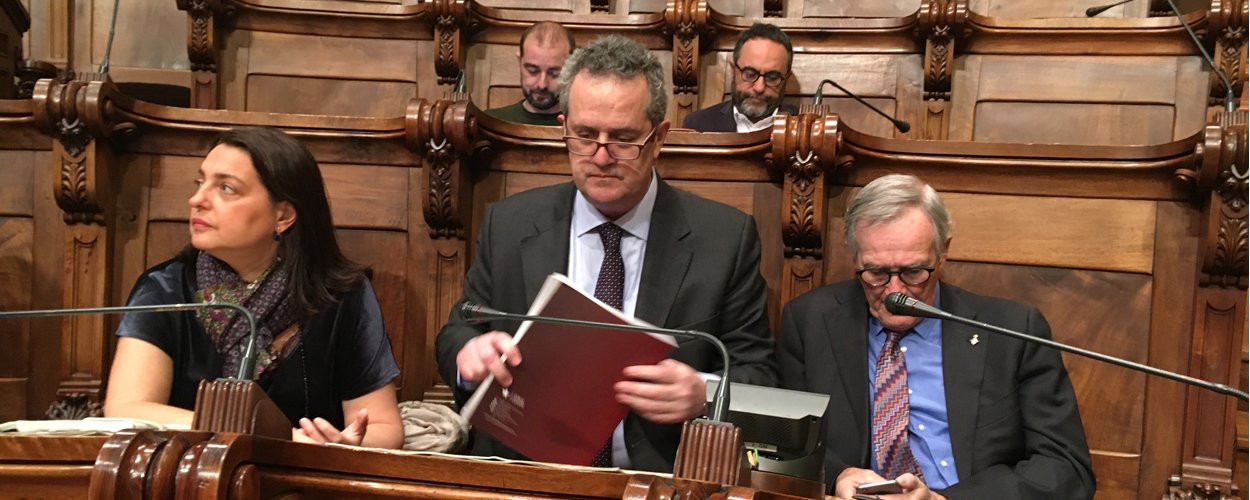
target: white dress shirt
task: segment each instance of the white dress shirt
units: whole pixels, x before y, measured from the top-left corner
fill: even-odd
[[[779,108],[766,117],[758,121],[753,122],[738,110],[737,106],[731,106],[733,117],[735,121],[737,133],[743,133],[752,132],[770,128],[774,118]]]
[[[577,191],[574,201],[570,232],[569,260],[567,274],[574,284],[589,295],[593,295],[604,255],[604,251],[601,239],[595,228],[610,220],[601,214],[584,196],[581,192]],[[641,270],[644,260],[647,240],[656,196],[658,180],[654,172],[645,196],[636,206],[614,222],[624,230],[620,244],[625,276],[623,293],[622,310],[627,315],[634,316],[641,279]],[[625,446],[622,421],[614,430],[612,438],[612,461],[614,466],[624,468],[630,467],[631,463]]]

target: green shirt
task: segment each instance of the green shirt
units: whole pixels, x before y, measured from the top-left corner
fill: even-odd
[[[543,114],[530,112],[523,106],[524,100],[511,105],[487,110],[486,113],[493,117],[512,122],[535,125],[554,126],[562,126],[557,119],[558,114],[554,113],[550,114]]]

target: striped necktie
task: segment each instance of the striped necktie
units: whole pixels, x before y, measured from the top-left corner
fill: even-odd
[[[905,360],[899,346],[900,339],[907,333],[886,330],[887,338],[875,365],[872,430],[874,459],[880,475],[887,479],[893,479],[904,473],[911,472],[923,480],[923,476],[910,448],[908,438],[909,406],[907,375]]]

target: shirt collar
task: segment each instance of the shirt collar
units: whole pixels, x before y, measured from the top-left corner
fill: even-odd
[[[932,318],[924,318],[910,329],[909,332],[913,332],[923,341],[928,343],[939,342],[941,333],[940,324],[940,320]],[[872,336],[884,336],[885,330],[877,318],[869,315],[868,322],[868,330]],[[940,282],[935,286],[934,295],[934,307],[941,308],[941,299]]]
[[[585,197],[580,190],[576,191],[574,203],[572,220],[573,234],[579,236],[586,234],[606,222],[614,222],[630,235],[646,241],[649,233],[649,228],[657,194],[658,176],[653,172],[650,184],[645,195],[636,206],[614,221],[609,220],[598,211]]]
[[[752,132],[765,129],[771,127],[772,122],[779,108],[774,110],[772,114],[758,121],[753,122],[747,117],[739,111],[736,105],[731,105],[732,111],[736,126],[737,131],[741,133],[746,132]]]

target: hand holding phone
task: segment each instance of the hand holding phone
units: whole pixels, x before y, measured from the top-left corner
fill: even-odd
[[[856,494],[872,495],[887,494],[891,494],[904,493],[903,489],[896,480],[889,480],[880,482],[860,484],[856,488]]]

